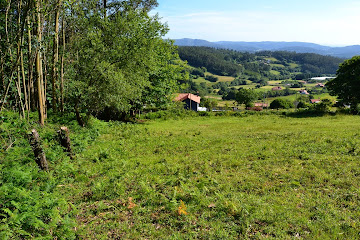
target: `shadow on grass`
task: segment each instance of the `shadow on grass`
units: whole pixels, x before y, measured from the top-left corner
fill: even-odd
[[[312,118],[317,117],[330,116],[343,115],[343,113],[333,112],[323,112],[312,110],[298,110],[300,111],[293,112],[289,112],[285,115],[288,117],[299,118]]]

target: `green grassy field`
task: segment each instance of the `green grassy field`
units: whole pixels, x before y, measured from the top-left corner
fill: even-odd
[[[168,115],[162,113],[163,118],[134,124],[115,122],[102,122],[92,118],[87,128],[80,128],[72,117],[54,117],[43,127],[37,126],[35,112],[30,124],[18,119],[18,113],[4,113],[0,119],[0,239],[358,239],[360,231],[360,131],[359,116],[340,115],[319,117],[306,117],[302,115],[284,115],[280,112],[267,110],[261,113],[245,112],[232,116],[231,112],[223,112],[201,117],[197,113],[189,112],[177,119],[171,118],[164,120]],[[38,129],[49,164],[49,172],[39,171],[25,133],[33,127]],[[63,123],[69,127],[75,158],[71,160],[59,145],[56,131]]]
[[[288,64],[290,65],[290,68],[295,68],[299,67],[299,64],[293,63]]]
[[[279,76],[281,73],[278,71],[274,70],[270,70],[270,73],[274,75]]]
[[[205,74],[207,75],[211,75],[217,77],[218,77],[219,81],[218,79],[218,82],[230,82],[234,80],[236,78],[229,76],[222,76],[210,73],[211,72],[206,72]]]
[[[59,184],[58,190],[69,199],[78,211],[76,231],[80,239],[108,239],[117,237],[123,239],[326,239],[357,239],[360,232],[360,160],[360,125],[358,116],[345,116],[297,118],[267,115],[241,117],[196,117],[179,120],[158,120],[136,125],[110,123],[107,128],[103,128],[100,137],[76,158],[76,176],[71,184]]]
[[[285,68],[285,66],[281,64],[270,64],[271,67],[274,67]]]

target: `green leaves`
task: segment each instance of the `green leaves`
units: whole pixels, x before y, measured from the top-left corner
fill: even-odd
[[[112,13],[105,19],[96,12],[90,16],[79,20],[79,31],[74,42],[73,55],[77,60],[73,63],[74,71],[68,85],[71,102],[79,104],[81,111],[97,115],[109,109],[113,112],[127,112],[131,109],[141,109],[145,104],[156,105],[165,105],[170,102],[170,96],[176,86],[177,80],[181,78],[182,64],[177,62],[178,58],[173,42],[165,41],[161,38],[167,31],[167,26],[160,22],[158,16],[150,17],[145,11],[129,8],[125,8]]]
[[[251,106],[254,100],[255,101],[257,99],[258,95],[254,90],[250,89],[243,89],[241,88],[236,94],[236,100],[238,103],[239,104],[245,104],[247,108],[248,107]]]
[[[337,95],[346,104],[350,104],[353,110],[355,110],[357,106],[360,102],[360,56],[356,56],[351,59],[344,61],[340,66],[337,72],[337,77],[326,84],[326,86],[329,90],[331,95]]]

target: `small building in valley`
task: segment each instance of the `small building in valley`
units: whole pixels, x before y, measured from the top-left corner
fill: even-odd
[[[282,90],[282,88],[278,86],[277,87],[273,87],[272,90],[273,91],[278,91]]]
[[[307,95],[308,95],[310,94],[306,91],[308,90],[302,90],[301,89],[300,94]]]
[[[312,104],[317,103],[318,103],[322,100],[318,99],[310,99],[310,101]]]
[[[179,101],[184,103],[185,105],[184,104],[185,109],[194,110],[192,111],[197,111],[202,110],[199,106],[201,97],[190,93],[180,93],[182,94],[178,94],[178,95],[175,99],[175,101]]]
[[[265,103],[254,103],[254,106],[257,107],[268,108],[269,106],[269,104]]]

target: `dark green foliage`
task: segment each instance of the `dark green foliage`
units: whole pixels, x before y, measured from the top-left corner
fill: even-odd
[[[236,93],[235,100],[236,100],[238,104],[245,104],[246,107],[252,107],[253,102],[258,98],[258,93],[251,89],[244,89],[240,88]]]
[[[176,86],[177,81],[183,77],[181,73],[182,68],[176,61],[180,62],[175,48],[170,41],[166,41],[160,38],[167,32],[167,27],[160,22],[158,16],[151,17],[146,13],[129,8],[124,11],[118,11],[112,14],[108,19],[104,19],[96,12],[89,18],[78,19],[79,33],[73,47],[77,60],[73,63],[74,74],[68,84],[69,98],[71,104],[78,107],[81,112],[86,112],[95,115],[109,115],[103,113],[107,110],[116,113],[125,113],[132,109],[138,109],[146,104],[159,107],[170,102],[170,97]]]
[[[306,108],[307,107],[307,103],[302,101],[301,101],[297,104],[297,108]]]
[[[193,75],[200,77],[205,77],[205,72],[200,68],[193,68],[190,73]]]
[[[286,63],[288,61],[292,61],[301,65],[301,71],[306,74],[326,74],[335,73],[338,68],[339,64],[343,61],[343,59],[330,56],[325,56],[317,54],[311,53],[300,53],[281,51],[270,52],[270,51],[255,53],[259,56],[266,55],[270,57],[273,57],[277,59],[282,63]],[[313,75],[304,75],[304,77],[309,77]]]
[[[222,50],[217,50],[212,48],[204,47],[179,47],[178,52],[179,50],[179,55],[182,60],[186,60],[191,66],[198,67],[204,67],[210,72],[214,74],[221,75],[230,76],[238,74],[242,71],[242,68],[238,65],[225,60],[225,55],[220,51]]]
[[[298,93],[297,92],[296,90],[293,90],[289,88],[285,88],[284,90],[278,91],[270,91],[266,92],[266,96],[268,97],[272,97],[287,96],[294,94]]]
[[[220,75],[232,75],[244,73],[249,75],[249,80],[256,82],[264,79],[261,78],[284,79],[288,79],[292,77],[300,80],[323,74],[334,74],[336,71],[339,65],[343,60],[339,58],[329,56],[325,56],[311,53],[300,53],[280,51],[274,52],[266,51],[255,53],[255,54],[239,52],[231,50],[210,48],[208,47],[179,47],[179,54],[182,59],[188,61],[189,64],[195,67],[200,67],[204,66],[212,73]],[[268,63],[266,59],[272,57],[278,59],[277,61]],[[280,72],[280,75],[273,75],[268,71],[275,70]],[[294,63],[300,65],[295,68],[291,67],[290,63]],[[277,64],[285,66],[283,67],[273,66],[270,64]],[[241,64],[237,66],[233,63]]]
[[[247,81],[244,79],[237,78],[231,82],[230,85],[231,86],[232,86],[247,85]]]
[[[218,77],[211,75],[207,75],[206,74],[205,79],[211,82],[217,82],[218,81]]]
[[[220,89],[219,94],[220,94],[224,95],[222,97],[223,100],[236,100],[236,95],[238,91],[239,90],[232,90],[228,89],[225,91],[224,89]]]
[[[345,103],[351,105],[352,111],[356,112],[357,107],[360,102],[360,56],[356,56],[351,59],[347,60],[341,64],[337,72],[337,77],[334,79],[329,81],[326,86],[329,90],[330,94],[339,96],[340,99]]]
[[[331,108],[334,104],[334,102],[329,99],[324,98],[324,99],[321,100],[320,103],[316,103],[309,105],[307,110],[319,113],[327,113],[331,111]]]
[[[270,103],[270,108],[273,109],[285,109],[292,108],[293,106],[293,104],[288,100],[279,98],[274,100]]]
[[[210,111],[217,106],[218,102],[218,100],[211,98],[202,98],[200,103],[200,107],[201,106],[205,107]]]

